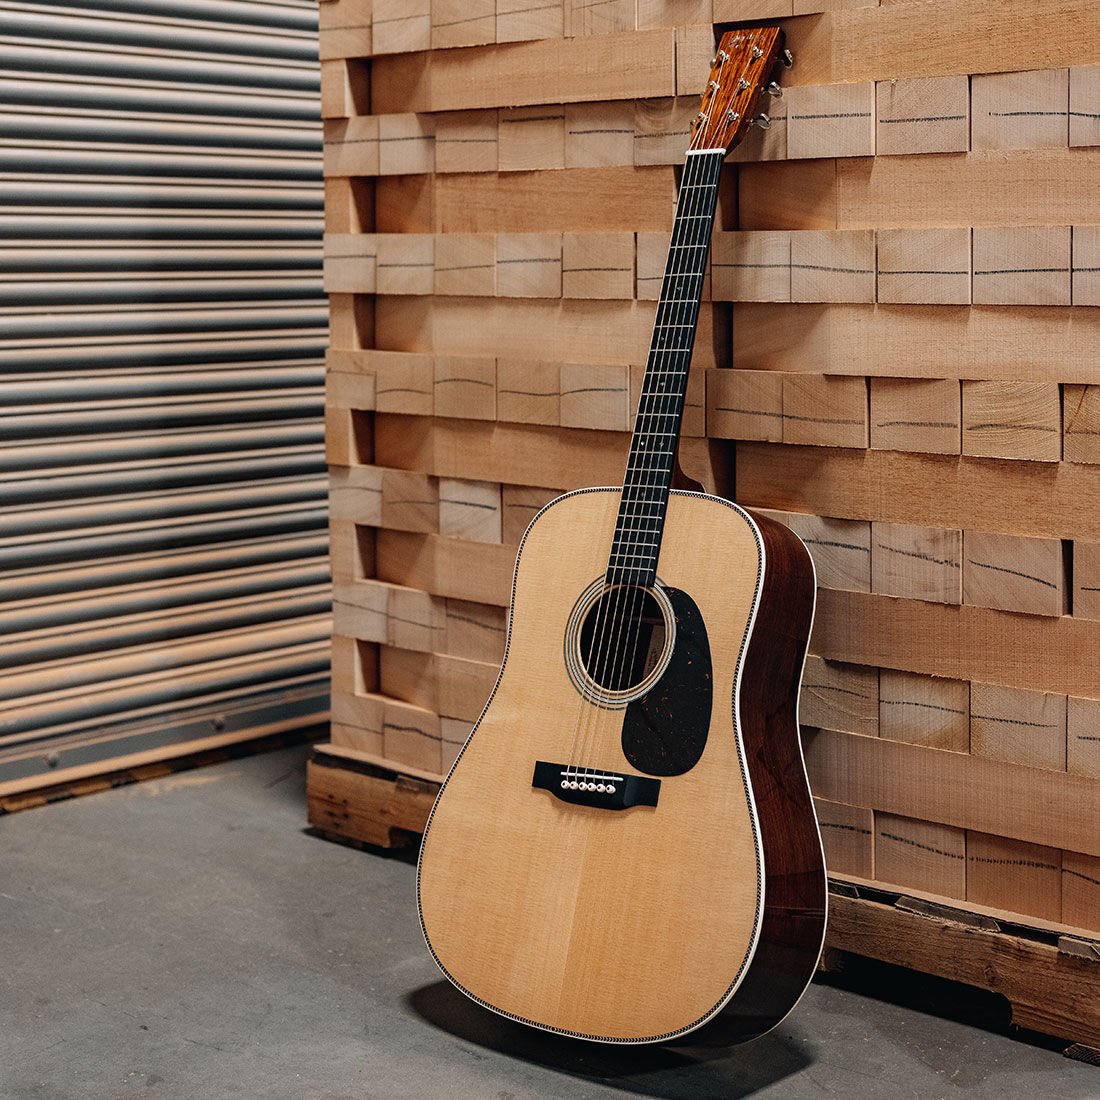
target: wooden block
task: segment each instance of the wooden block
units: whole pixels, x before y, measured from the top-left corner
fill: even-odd
[[[843,11],[854,8],[874,6],[877,0],[793,0],[794,15],[816,14],[822,12],[832,12]]]
[[[947,604],[960,604],[962,597],[962,531],[876,521],[872,526],[872,590],[880,594]]]
[[[713,369],[706,372],[707,434],[713,438],[766,440],[781,442],[783,435],[783,375],[775,372],[726,369]]]
[[[566,36],[595,35],[635,30],[635,0],[569,0],[565,0],[564,11],[564,32]]]
[[[564,233],[562,241],[562,295],[567,298],[632,298],[634,291],[634,238],[632,234]]]
[[[496,0],[431,0],[431,49],[437,49],[487,44],[495,41]]]
[[[434,120],[431,116],[411,114],[380,115],[378,135],[380,175],[403,175],[431,173],[435,169],[434,146]]]
[[[329,293],[329,324],[330,346],[337,349],[360,350],[373,346],[375,339],[374,316],[375,300],[362,294],[348,293]]]
[[[814,798],[814,805],[820,830],[828,874],[832,876],[854,875],[863,878],[873,878],[873,814],[870,810]]]
[[[735,22],[745,22],[762,19],[784,18],[793,15],[793,0],[713,0],[713,19],[714,23]]]
[[[913,379],[871,378],[870,383],[870,446],[875,449],[911,452],[957,454],[961,453],[961,388],[958,381],[943,379]]]
[[[666,20],[672,17],[671,25],[675,25],[675,66],[676,84],[675,91],[677,95],[701,95],[714,58],[716,42],[710,11],[710,0],[670,0],[639,0],[639,28],[646,13],[644,9],[648,3],[652,9],[663,8],[667,14],[660,17]],[[684,15],[676,19],[676,11],[668,12],[669,7],[678,8]]]
[[[438,488],[436,479],[425,474],[414,471],[384,469],[382,484],[382,528],[429,533],[439,532],[439,509]]]
[[[351,117],[370,113],[370,86],[368,70],[356,61],[345,59],[320,61],[321,89],[321,115],[323,119]]]
[[[886,738],[951,751],[964,753],[970,751],[970,686],[968,682],[941,678],[884,668],[880,672],[880,703],[879,736]]]
[[[811,654],[806,661],[799,704],[799,719],[802,726],[837,730],[873,736],[878,736],[878,714],[879,706],[878,669],[828,661]]]
[[[969,831],[966,842],[967,901],[1053,921],[1061,919],[1061,854],[1058,850],[1007,838]]]
[[[371,232],[375,228],[374,213],[374,195],[376,180],[372,178],[356,178],[336,176],[327,176],[324,181],[325,208],[324,213],[324,229],[326,233],[347,234],[358,234]],[[338,122],[342,120],[326,120],[326,124],[332,121]]]
[[[1074,586],[1072,607],[1074,617],[1096,620],[1100,618],[1100,543],[1079,541],[1073,543],[1073,580]]]
[[[1072,230],[1072,300],[1074,305],[1087,306],[1100,305],[1100,226],[1075,226]]]
[[[897,304],[969,304],[971,295],[971,233],[965,228],[943,229],[880,229],[877,233],[877,299],[880,303]]]
[[[430,710],[394,700],[386,700],[384,709],[383,730],[383,755],[386,760],[394,764],[412,767],[437,774],[442,770],[441,732],[439,716]]]
[[[497,0],[496,41],[500,43],[524,41],[534,39],[562,38],[564,32],[564,0],[539,0],[535,5],[529,0]]]
[[[805,543],[813,559],[818,587],[867,592],[871,590],[871,524],[863,521],[837,519],[797,513],[787,513],[787,524]]]
[[[728,163],[744,163],[764,161],[784,161],[788,158],[787,125],[787,104],[785,98],[773,99],[769,97],[760,107],[771,118],[768,129],[753,126],[738,145],[733,148],[727,157]],[[721,224],[737,225],[736,220]],[[782,75],[778,79],[782,84]]]
[[[637,0],[637,27],[642,28],[669,26],[682,27],[690,25],[708,24],[712,23],[712,0]],[[701,73],[704,81],[707,69],[696,66],[695,73]]]
[[[358,581],[375,574],[375,527],[348,521],[330,518],[329,527],[330,545],[329,562],[334,583]]]
[[[875,810],[875,877],[879,881],[912,888],[945,897],[960,899],[966,897],[967,873],[966,832],[947,825],[913,819]]]
[[[1069,141],[1069,69],[1047,70],[977,74],[971,79],[971,148],[976,151],[1067,146]]]
[[[385,701],[381,696],[370,694],[359,694],[337,689],[332,693],[332,744],[340,747],[382,756],[384,752],[384,736],[383,732]]]
[[[431,0],[373,0],[373,48],[376,55],[421,51],[431,49]]]
[[[1071,147],[1093,146],[1100,145],[1100,66],[1071,68],[1069,72],[1069,143]]]
[[[436,416],[491,421],[496,420],[496,361],[490,357],[454,356],[440,356],[435,359],[434,380],[434,410]]]
[[[975,304],[1069,305],[1071,300],[1070,256],[1071,250],[1070,227],[1019,226],[1011,228],[994,228],[978,227],[973,230],[973,300]]]
[[[1066,461],[1093,464],[1100,463],[1100,387],[1070,384],[1063,387],[1064,456]]]
[[[662,286],[671,236],[667,233],[638,232],[636,236],[636,297],[641,301],[659,301]]]
[[[508,545],[515,545],[519,543],[530,522],[541,509],[560,494],[558,490],[534,487],[503,485],[502,490],[503,514],[503,542]]]
[[[706,370],[701,370],[689,371],[686,389],[681,425],[681,439],[696,439],[703,441],[706,436]],[[641,382],[644,377],[644,366],[632,367],[631,410],[636,410],[640,402]]]
[[[430,355],[377,351],[371,353],[371,362],[376,372],[376,411],[388,413],[401,413],[419,416],[432,416],[434,411],[434,359]]]
[[[969,149],[970,126],[970,90],[967,75],[936,76],[881,81],[876,84],[876,153],[880,155],[956,152],[965,152]]]
[[[382,472],[380,468],[372,466],[338,467],[330,467],[329,513],[330,519],[351,521],[364,526],[381,526]]]
[[[691,122],[698,110],[699,95],[675,98],[641,99],[635,100],[634,127],[634,165],[661,165],[682,164],[687,150]]]
[[[553,362],[507,358],[497,360],[497,414],[500,421],[557,426],[560,421],[560,383],[561,365]]]
[[[423,588],[438,595],[475,602],[506,606],[509,600],[515,561],[515,547],[464,541],[435,535],[382,529],[377,534],[377,572],[379,577],[395,582]]]
[[[469,721],[441,716],[441,736],[442,768],[444,772],[448,771],[453,765],[470,734],[473,724]]]
[[[355,638],[334,633],[332,638],[331,657],[333,684],[339,691],[361,695],[375,690],[377,682],[376,649],[373,645],[366,644]]]
[[[1100,928],[1100,858],[1064,851],[1062,855],[1061,872],[1061,922],[1094,931]]]
[[[1062,434],[1060,392],[1057,383],[962,381],[962,454],[1051,462],[1060,461]]]
[[[358,116],[353,118],[337,118],[324,120],[323,171],[326,177],[372,176],[379,174],[379,116]]]
[[[563,427],[587,428],[616,431],[628,431],[631,425],[630,385],[629,368],[625,366],[592,364],[562,363],[560,378],[560,422]]]
[[[370,579],[336,584],[333,593],[333,629],[336,634],[366,642],[386,643],[389,632],[388,615],[388,587]]]
[[[875,150],[875,85],[871,83],[788,87],[783,94],[787,102],[787,154],[790,159],[874,156]]]
[[[507,233],[497,236],[496,291],[498,297],[560,298],[562,287],[562,233]]]
[[[414,175],[397,177],[379,177],[374,181],[373,224],[379,232],[434,232],[438,229],[435,207],[435,196],[440,180],[454,178],[429,175]],[[448,224],[448,230],[462,231],[467,227]]]
[[[429,295],[433,293],[435,260],[434,255],[435,237],[431,234],[407,233],[403,234],[380,234],[376,236],[377,250],[377,293],[389,295]]]
[[[327,0],[319,5],[319,59],[323,61],[346,58],[367,58],[373,53],[372,34],[372,12],[373,0]]]
[[[496,173],[499,165],[498,147],[499,135],[499,123],[497,109],[448,112],[435,116],[435,169],[437,173]]]
[[[500,110],[498,145],[499,170],[503,172],[557,169],[565,167],[565,116],[563,106],[538,106],[533,107],[507,108]]]
[[[866,448],[868,444],[868,401],[866,380],[862,378],[844,378],[836,376],[792,375],[783,377],[783,418],[785,443],[835,447]]]
[[[434,294],[490,297],[495,296],[496,238],[488,234],[443,233],[436,236],[434,258]]]
[[[495,682],[499,669],[496,664],[477,662],[436,654],[426,654],[385,647],[380,650],[380,688],[383,693],[439,713],[461,719],[474,720],[480,714]]]
[[[1100,779],[1100,700],[1069,696],[1067,708],[1067,771],[1072,774]]]
[[[377,291],[378,236],[371,234],[325,234],[323,268],[325,290],[331,294],[356,293],[371,294]]]
[[[719,232],[714,235],[711,261],[713,298],[718,301],[754,301],[787,302],[791,297],[791,234],[783,231],[755,231],[751,232]]]
[[[1068,611],[1068,592],[1062,541],[979,531],[966,530],[964,539],[963,600],[969,604],[1037,615],[1060,616]]]
[[[444,536],[480,542],[499,543],[502,537],[501,484],[458,479],[440,478],[439,483],[439,533]]]
[[[507,614],[504,608],[452,599],[446,601],[446,636],[442,652],[465,659],[498,663],[503,659],[507,626]]]
[[[1063,695],[1031,691],[1019,688],[976,682],[971,684],[971,718],[970,751],[975,754],[1026,766],[1065,772],[1067,764],[1067,697]]]
[[[798,302],[873,302],[875,298],[875,234],[872,230],[811,231],[792,232],[790,251],[791,273],[791,300]]]
[[[564,149],[565,167],[582,168],[632,164],[634,156],[634,102],[611,102],[590,104],[567,104],[564,109],[565,143]]]
[[[387,636],[376,640],[388,645],[421,652],[434,652],[441,649],[446,635],[446,616],[445,601],[424,591],[402,586],[375,582],[385,589],[387,596],[386,612],[387,624]]]

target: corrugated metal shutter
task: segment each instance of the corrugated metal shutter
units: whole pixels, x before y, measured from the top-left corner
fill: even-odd
[[[329,608],[322,417],[323,352],[328,324],[320,280],[322,209],[316,4],[309,0],[99,0],[93,3],[0,3],[0,727],[0,792],[63,778],[105,760],[129,762],[216,736],[224,741],[319,720],[327,708]]]

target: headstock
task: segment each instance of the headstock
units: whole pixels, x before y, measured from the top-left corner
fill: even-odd
[[[776,66],[781,61],[789,65],[790,54],[783,48],[783,32],[776,26],[727,31],[721,38],[698,114],[692,125],[689,151],[722,149],[727,153],[741,141],[757,117],[759,100],[765,91],[774,89],[773,94],[778,94],[778,85],[771,84]]]

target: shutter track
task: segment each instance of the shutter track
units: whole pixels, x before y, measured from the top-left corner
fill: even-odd
[[[0,81],[0,643],[0,795],[270,733],[318,726],[327,718],[330,618],[323,439],[323,354],[327,339],[327,309],[320,278],[323,214],[316,4],[310,0],[71,0],[65,3],[0,3],[5,62]]]

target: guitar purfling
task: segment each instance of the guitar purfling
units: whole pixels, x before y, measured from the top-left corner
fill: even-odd
[[[687,484],[676,463],[677,446],[723,160],[745,134],[783,50],[781,31],[769,27],[724,34],[691,138],[623,486],[573,491],[545,506],[526,530],[516,563],[504,662],[492,695],[441,790],[425,831],[418,874],[419,911],[427,943],[446,976],[472,999],[501,1014],[547,1031],[613,1043],[653,1043],[695,1034],[714,1042],[740,1042],[768,1031],[790,1011],[812,977],[823,942],[827,887],[820,841],[799,742],[797,700],[815,598],[814,568],[802,542],[785,527]]]

